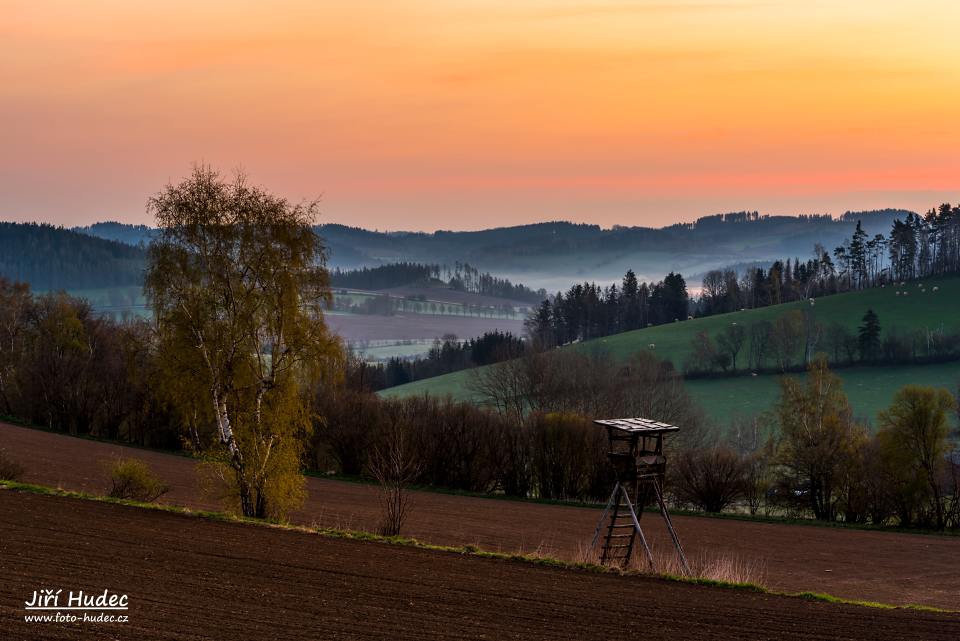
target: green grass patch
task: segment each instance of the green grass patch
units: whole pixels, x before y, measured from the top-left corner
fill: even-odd
[[[810,309],[819,323],[827,326],[835,322],[855,331],[868,308],[877,312],[884,332],[942,329],[947,332],[960,330],[960,277],[923,280],[923,293],[918,282],[910,282],[904,287],[875,288],[819,298],[813,307],[804,301],[689,320],[631,331],[564,347],[565,350],[604,350],[617,359],[626,359],[639,352],[651,352],[659,358],[672,361],[679,371],[690,352],[692,339],[699,331],[707,331],[713,338],[732,323],[747,325],[764,320],[771,321],[793,309]],[[895,391],[907,383],[944,387],[954,392],[960,380],[960,362],[938,364],[841,368],[836,371],[843,381],[856,415],[874,421],[879,410],[888,406]],[[778,374],[687,380],[686,385],[693,398],[719,423],[726,424],[733,415],[752,416],[770,409],[778,396]],[[379,394],[390,399],[427,394],[477,402],[467,387],[472,371],[464,370],[383,390]],[[896,296],[897,289],[909,291],[909,296]],[[740,358],[745,358],[746,346]]]

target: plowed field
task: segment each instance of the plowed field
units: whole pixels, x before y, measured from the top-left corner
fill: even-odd
[[[376,543],[362,543],[256,526],[225,523],[123,506],[0,490],[0,635],[3,639],[224,640],[343,639],[518,639],[529,640],[642,639],[960,639],[960,616],[904,610],[879,610],[648,579],[563,570]],[[39,588],[109,591],[128,595],[127,623],[25,622],[24,602]]]
[[[674,517],[674,523],[689,556],[712,558],[719,556],[757,563],[765,568],[765,585],[778,590],[826,592],[841,597],[897,604],[919,604],[960,610],[960,537],[922,535],[691,517]],[[415,494],[413,510],[404,534],[437,544],[454,545],[470,544],[497,551],[539,551],[552,556],[576,560],[579,548],[589,542],[600,513],[595,509],[457,496],[422,492]],[[103,495],[108,487],[106,465],[113,458],[126,455],[143,459],[174,488],[163,501],[188,507],[216,509],[220,506],[200,493],[193,459],[0,424],[0,446],[28,469],[24,481]],[[291,519],[302,524],[374,530],[379,514],[376,492],[372,486],[310,478],[308,503]],[[665,549],[668,541],[662,525],[654,514],[644,515],[645,530],[655,545]]]

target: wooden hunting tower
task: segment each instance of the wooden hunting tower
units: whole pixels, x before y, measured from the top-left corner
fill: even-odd
[[[594,423],[606,429],[609,442],[608,456],[614,471],[615,483],[613,491],[597,526],[591,549],[595,549],[602,534],[604,538],[600,558],[601,565],[618,565],[625,568],[631,559],[638,538],[652,569],[655,561],[639,523],[646,505],[656,502],[674,545],[683,570],[689,573],[686,559],[663,499],[663,483],[666,467],[666,459],[663,454],[663,436],[678,431],[679,427],[643,418],[597,419]]]

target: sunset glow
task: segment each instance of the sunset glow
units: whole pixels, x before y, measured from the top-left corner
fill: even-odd
[[[295,199],[322,196],[325,221],[384,229],[469,229],[556,219],[627,225],[661,225],[724,211],[749,209],[772,213],[832,213],[881,207],[925,208],[960,195],[960,5],[948,0],[722,1],[399,0],[388,2],[28,2],[0,0],[0,145],[0,220],[48,220],[70,225],[109,219],[148,223],[143,203],[165,183],[185,175],[193,161],[246,170],[257,183]]]

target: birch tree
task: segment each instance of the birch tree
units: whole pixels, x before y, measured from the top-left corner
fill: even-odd
[[[205,398],[223,461],[230,470],[241,512],[248,517],[279,516],[304,493],[299,461],[312,424],[304,389],[333,371],[342,351],[325,326],[322,305],[331,298],[323,244],[312,227],[317,214],[317,203],[294,204],[249,185],[241,174],[230,182],[208,167],[196,167],[186,181],[169,186],[148,201],[148,209],[154,214],[159,234],[149,248],[145,292],[154,312],[161,356],[181,365],[168,374],[180,377],[187,412],[194,412],[196,398]]]

